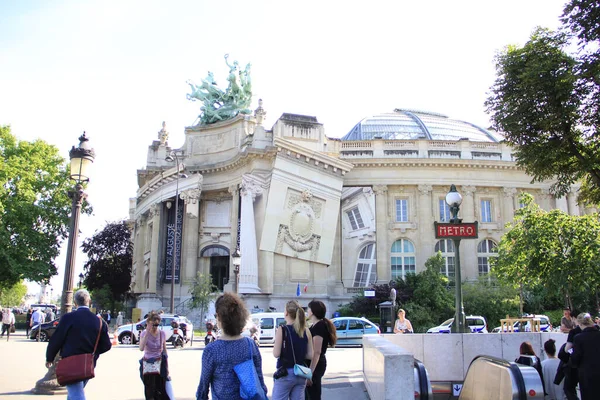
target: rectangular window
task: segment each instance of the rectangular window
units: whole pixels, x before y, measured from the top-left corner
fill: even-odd
[[[478,265],[479,275],[487,275],[489,272],[489,266],[488,257],[478,257]]]
[[[396,199],[396,222],[408,222],[408,199]]]
[[[392,280],[400,277],[404,279],[407,274],[416,274],[416,262],[415,257],[408,257],[391,257],[391,262]]]
[[[353,230],[361,229],[365,227],[364,223],[363,221],[359,210],[357,206],[353,208],[346,212],[348,213],[347,214],[349,219]]]
[[[446,203],[445,199],[440,199],[439,202],[439,214],[440,222],[450,222],[451,216],[448,204]]]
[[[491,200],[481,200],[481,222],[492,222],[492,213]]]

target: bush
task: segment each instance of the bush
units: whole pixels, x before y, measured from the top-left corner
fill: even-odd
[[[486,277],[481,277],[478,281],[472,282],[465,282],[462,287],[463,289],[463,301],[466,315],[480,315],[486,318],[488,325],[488,331],[500,325],[500,319],[506,318],[506,315],[515,316],[519,315],[519,298],[517,290],[508,286],[500,285],[490,280]]]

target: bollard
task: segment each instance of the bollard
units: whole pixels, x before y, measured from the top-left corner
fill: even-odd
[[[112,346],[116,346],[118,345],[118,341],[117,334],[115,331],[113,335]]]

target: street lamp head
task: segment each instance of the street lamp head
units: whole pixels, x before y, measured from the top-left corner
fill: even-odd
[[[179,176],[179,178],[185,179],[188,178],[188,175],[184,173],[181,173]]]
[[[238,268],[241,264],[241,254],[238,247],[236,249],[232,255],[231,256],[233,265]]]
[[[89,171],[95,157],[95,153],[89,144],[89,140],[87,137],[85,131],[79,138],[80,143],[77,149],[73,146],[69,153],[70,161],[70,177],[79,184],[83,182],[89,181],[90,176]]]
[[[456,206],[460,206],[462,202],[462,196],[458,193],[454,184],[452,184],[449,192],[446,196],[446,203],[451,207]]]
[[[170,154],[165,157],[165,161],[170,162],[176,161],[175,160],[175,158]]]

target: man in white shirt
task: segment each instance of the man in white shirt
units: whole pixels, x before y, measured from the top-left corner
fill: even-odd
[[[37,341],[39,342],[40,340],[41,324],[44,323],[44,315],[40,309],[41,308],[37,308],[32,315],[30,323],[31,328],[32,327],[36,325],[40,325],[40,327],[37,332]]]
[[[7,341],[9,340],[11,328],[14,326],[15,322],[15,317],[11,309],[5,309],[3,314],[2,315],[2,332],[0,336],[0,338],[4,336],[5,330],[7,333]]]

